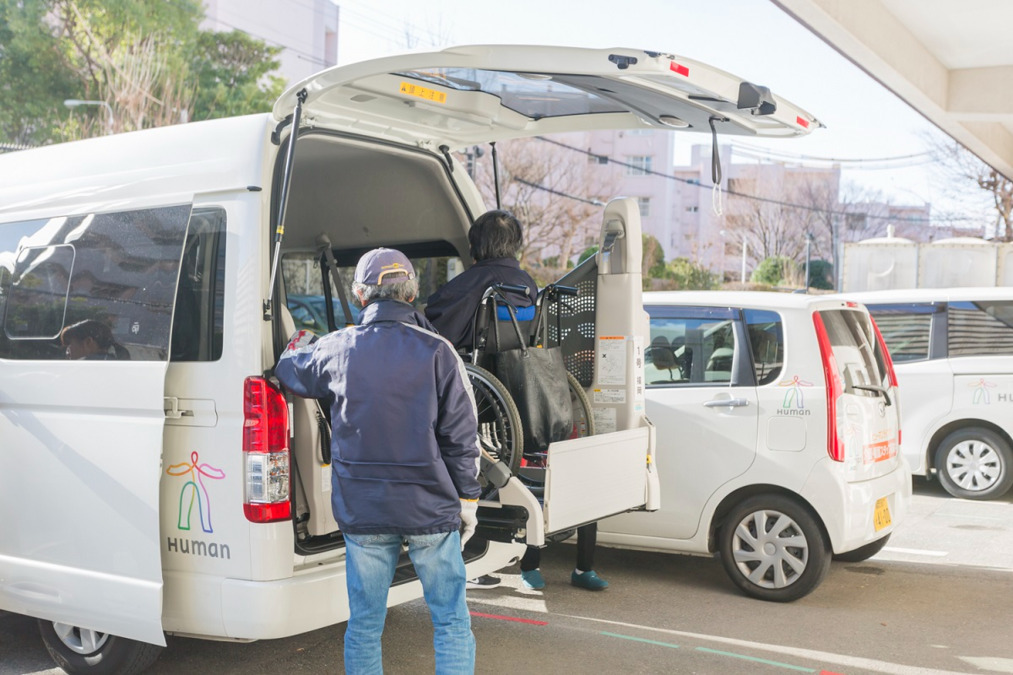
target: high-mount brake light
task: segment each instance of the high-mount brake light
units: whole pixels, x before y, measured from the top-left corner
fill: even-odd
[[[670,70],[680,75],[688,77],[689,75],[689,70],[687,66],[672,61],[670,64]]]
[[[838,398],[843,394],[843,386],[827,331],[819,312],[814,312],[813,319],[819,346],[826,384],[827,412],[827,451],[830,458],[835,461],[843,462],[845,451],[843,440],[838,432],[838,424],[836,412]]]
[[[245,488],[244,513],[251,522],[263,523],[289,519],[291,515],[289,432],[288,406],[283,394],[267,380],[261,377],[247,377],[244,387],[244,416],[243,449],[245,460]]]

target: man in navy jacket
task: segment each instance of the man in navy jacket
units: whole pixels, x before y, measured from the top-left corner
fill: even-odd
[[[297,396],[320,398],[332,395],[332,509],[346,542],[348,592],[350,615],[345,635],[345,670],[349,673],[382,672],[381,638],[386,612],[387,596],[403,541],[420,579],[433,621],[436,673],[471,673],[474,668],[475,644],[465,597],[465,569],[460,550],[477,525],[478,471],[477,418],[463,363],[454,349],[411,304],[419,289],[411,262],[398,250],[380,248],[367,252],[358,263],[351,288],[363,307],[357,326],[335,331],[315,341],[298,333],[277,364],[276,377]]]

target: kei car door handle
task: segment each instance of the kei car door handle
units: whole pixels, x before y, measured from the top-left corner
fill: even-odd
[[[710,408],[719,407],[744,407],[749,405],[748,400],[743,398],[732,398],[728,399],[718,399],[705,402],[703,405]]]

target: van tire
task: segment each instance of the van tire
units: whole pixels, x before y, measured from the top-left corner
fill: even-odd
[[[950,433],[941,441],[936,450],[934,465],[941,484],[948,493],[956,497],[975,500],[988,500],[1000,497],[1008,491],[1013,483],[1013,451],[1007,441],[997,433],[981,427],[966,427]],[[986,472],[979,470],[983,464]]]
[[[819,524],[807,509],[795,500],[785,495],[754,495],[734,507],[725,517],[718,533],[720,558],[726,572],[735,584],[748,596],[773,602],[789,602],[805,596],[817,587],[825,577],[829,569],[832,553],[828,540]],[[773,525],[779,525],[778,533],[772,531]],[[793,546],[785,545],[789,537]]]
[[[44,644],[51,657],[61,669],[71,674],[108,675],[135,675],[148,669],[158,658],[164,648],[160,646],[78,628],[61,623],[39,620],[40,633]]]
[[[847,552],[833,555],[833,560],[848,563],[855,563],[862,562],[878,554],[886,545],[889,540],[892,533],[891,533],[873,542]]]

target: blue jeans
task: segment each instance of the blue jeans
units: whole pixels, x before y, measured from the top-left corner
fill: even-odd
[[[345,534],[346,550],[346,574],[350,613],[344,640],[344,664],[347,675],[383,673],[381,638],[385,621],[388,594],[403,541],[408,542],[410,558],[421,581],[434,628],[435,671],[439,675],[463,675],[474,673],[475,645],[465,593],[466,573],[461,552],[460,533],[454,532],[425,535],[370,534]]]

